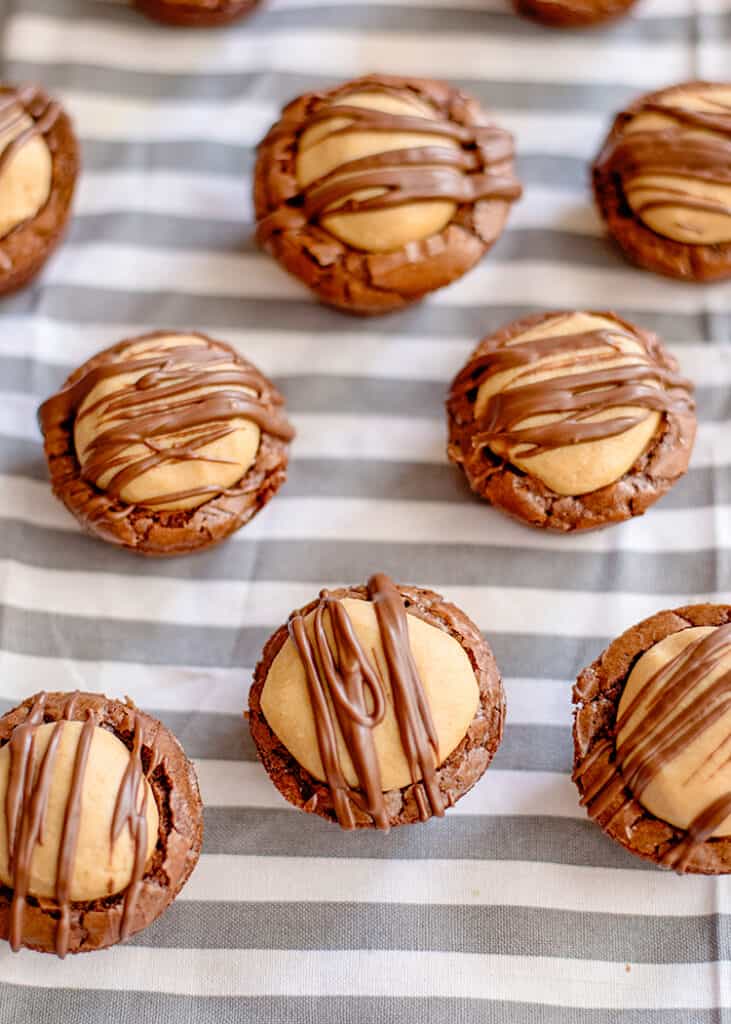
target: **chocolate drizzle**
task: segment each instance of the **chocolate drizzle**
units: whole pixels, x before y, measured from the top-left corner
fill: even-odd
[[[362,647],[343,603],[324,589],[314,613],[311,640],[301,614],[292,615],[288,630],[304,667],[322,764],[338,822],[345,829],[356,828],[353,806],[367,813],[378,828],[387,831],[390,826],[373,733],[386,714],[387,694],[375,656],[371,659]],[[407,760],[421,820],[444,815],[445,805],[437,780],[438,739],[423,685],[418,674],[409,642],[407,614],[401,594],[386,574],[376,574],[368,582],[368,594],[373,602],[388,670],[394,708],[403,750]],[[338,755],[336,721],[339,726],[358,781],[358,789],[348,786]],[[324,620],[327,613],[333,640],[328,637]]]
[[[614,738],[601,740],[575,769],[574,779],[582,783],[582,806],[586,806],[592,817],[597,817],[614,808],[605,826],[620,815],[635,799],[641,802],[643,793],[664,767],[695,743],[714,723],[731,710],[731,669],[722,673],[709,687],[705,685],[707,679],[731,653],[731,625],[726,624],[693,642],[651,676],[614,723]],[[664,853],[660,862],[678,871],[685,871],[697,846],[707,840],[731,813],[731,791],[716,798],[693,819],[680,839]],[[680,706],[690,698],[686,707]]]
[[[512,170],[514,147],[511,135],[496,125],[465,126],[451,120],[396,114],[355,106],[328,103],[314,110],[303,125],[299,118],[285,112],[280,122],[271,129],[262,145],[267,145],[292,135],[299,138],[304,131],[318,124],[333,121],[335,126],[323,137],[327,139],[358,133],[439,135],[459,144],[459,148],[438,145],[416,146],[374,154],[345,162],[327,174],[313,181],[290,200],[287,206],[262,219],[256,230],[261,243],[286,223],[290,228],[294,221],[317,223],[330,214],[373,212],[420,201],[445,200],[461,205],[486,200],[513,201],[521,197],[522,189]],[[405,90],[369,82],[359,90],[405,99]],[[338,125],[336,119],[347,119],[347,125]]]
[[[494,375],[513,369],[520,370],[506,389],[491,396],[485,409],[469,428],[469,442],[473,450],[497,443],[507,449],[525,446],[519,453],[522,460],[562,447],[614,437],[640,424],[651,412],[687,414],[694,408],[691,383],[670,369],[663,362],[660,348],[653,337],[634,333],[619,326],[507,343],[504,339],[486,340],[456,378],[449,398],[450,404],[466,397],[475,402],[480,387]],[[636,361],[620,366],[601,366],[610,361],[634,356],[619,345],[620,338],[642,345],[643,353]],[[617,407],[639,407],[643,412],[598,420],[591,418]],[[555,377],[523,384],[520,380],[543,370],[558,371]],[[561,417],[552,422],[521,427],[528,419],[549,414]],[[586,372],[561,374],[561,367],[575,368],[586,362]],[[568,315],[555,318],[556,327],[567,320]]]
[[[0,136],[8,132],[21,121],[24,115],[32,117],[33,123],[5,144],[0,154],[0,174],[20,150],[34,137],[49,133],[60,116],[61,109],[59,104],[43,96],[40,90],[33,86],[27,86],[11,93],[0,95]]]
[[[23,917],[28,895],[33,855],[37,846],[43,844],[48,803],[59,746],[67,723],[73,721],[78,694],[72,694],[66,702],[60,719],[55,722],[48,744],[40,763],[34,771],[35,733],[44,720],[46,695],[42,692],[34,700],[24,721],[14,729],[8,743],[10,762],[5,807],[8,842],[8,860],[12,892],[9,939],[12,950],[17,952],[23,944]],[[110,852],[125,827],[129,828],[135,847],[135,856],[131,880],[124,891],[120,939],[128,937],[145,868],[147,837],[146,813],[148,794],[146,785],[139,806],[136,797],[145,774],[142,762],[142,747],[145,742],[141,718],[132,709],[134,740],[127,767],[118,792],[110,838]],[[66,805],[57,865],[54,899],[59,912],[56,934],[56,953],[63,958],[68,952],[72,906],[70,894],[76,859],[88,758],[98,720],[90,711],[83,724],[77,747]]]
[[[684,186],[684,182],[704,183],[731,186],[731,103],[715,99],[710,92],[703,95],[714,110],[689,110],[672,101],[672,97],[649,99],[635,107],[623,118],[625,126],[642,114],[660,114],[672,120],[673,124],[665,127],[613,133],[595,164],[599,172],[616,174],[621,178],[625,192],[632,190],[634,181],[640,177],[653,176],[671,177],[677,181],[676,186],[660,185],[648,187],[647,191],[656,193],[632,204],[635,213],[640,217],[650,211],[665,208],[676,208],[682,211],[699,211],[731,217],[731,207],[719,199],[695,196]],[[646,186],[637,184],[638,190]]]
[[[232,351],[199,334],[196,341],[170,347],[159,346],[125,356],[129,348],[147,340],[140,337],[117,348],[116,358],[99,363],[42,405],[38,417],[44,434],[68,420],[98,414],[101,432],[94,437],[83,456],[82,476],[91,484],[104,490],[113,499],[120,500],[123,489],[148,471],[165,464],[192,461],[231,463],[200,452],[203,447],[234,433],[238,426],[230,421],[243,418],[256,423],[262,431],[289,442],[295,435],[267,381],[253,366],[240,360]],[[152,506],[198,497],[249,493],[245,483],[238,489],[208,486],[148,497],[141,504]],[[137,374],[139,378],[80,410],[87,397],[101,382],[126,374]],[[130,456],[129,447],[141,444],[147,451],[142,457]],[[100,481],[112,470],[112,475],[103,486]]]

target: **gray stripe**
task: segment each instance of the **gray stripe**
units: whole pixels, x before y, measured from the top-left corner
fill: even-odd
[[[613,868],[642,871],[657,871],[657,867],[630,854],[603,834],[597,825],[585,818],[460,815],[457,810],[443,819],[433,819],[422,825],[397,828],[387,835],[368,829],[348,832],[315,816],[286,807],[281,810],[250,808],[205,808],[205,853],[212,854],[258,856],[384,859],[393,860],[454,859],[479,861],[506,860]],[[479,785],[490,786],[490,769]]]
[[[711,593],[721,584],[723,563],[728,563],[731,550],[712,548],[673,553],[672,559],[662,552],[572,552],[569,562],[556,562],[560,539],[553,550],[516,549],[477,544],[400,543],[371,541],[283,540],[241,540],[200,553],[195,559],[139,559],[119,552],[79,532],[55,530],[5,519],[0,534],[0,558],[13,560],[23,565],[72,572],[83,566],[85,572],[98,573],[112,572],[135,578],[198,580],[249,580],[313,583],[313,591],[324,580],[366,580],[377,567],[398,580],[424,580],[434,587],[464,586],[529,587],[539,589],[604,593],[609,589],[630,593],[655,593],[661,602],[667,593]],[[492,514],[485,510],[486,530]]]
[[[415,501],[465,502],[478,500],[470,494],[462,474],[449,464],[398,462],[350,459],[296,459],[290,464],[285,494],[289,497],[337,497]],[[680,509],[731,503],[731,466],[694,468],[663,498],[661,507]],[[43,481],[47,480],[48,475],[40,443],[0,436],[0,472]]]
[[[255,154],[253,148],[208,140],[203,143],[193,140],[148,141],[132,140],[125,142],[85,139],[83,143],[84,166],[87,170],[117,172],[127,170],[179,171],[184,167],[188,173],[235,176],[251,174],[254,166]],[[588,179],[587,163],[580,158],[556,154],[521,152],[518,156],[518,172],[523,184],[549,186],[581,192],[581,197],[585,202]]]
[[[230,668],[253,665],[258,661],[265,642],[277,624],[264,628],[242,626],[238,628],[212,627],[102,619],[33,611],[0,605],[0,633],[3,649],[19,654],[75,659],[81,661],[110,661],[148,664]],[[489,633],[488,639],[503,672],[507,677],[565,679],[572,679],[582,667],[590,663],[607,644],[608,639]]]
[[[243,715],[247,679],[242,672],[241,681],[242,715],[191,711],[156,710],[146,705],[145,710],[165,724],[178,737],[189,758],[256,762],[257,753]],[[504,738],[493,765],[502,770],[568,773],[571,769],[573,756],[570,730],[571,710],[567,703],[565,727],[543,725],[507,724]],[[15,706],[12,701],[0,700],[0,716]],[[77,683],[81,687],[95,685],[93,679]]]
[[[471,8],[398,7],[380,6],[375,24],[371,4],[363,3],[344,6],[324,3],[312,8],[273,10],[263,7],[248,19],[245,26],[233,26],[229,31],[255,35],[262,32],[320,29],[325,24],[329,29],[352,30],[367,36],[369,30],[397,34],[405,32],[424,34],[424,45],[429,45],[428,34],[475,34],[504,35],[514,42],[545,38],[545,30],[532,20],[516,18],[509,8],[502,12]],[[630,41],[639,43],[686,42],[693,38],[693,22],[691,17],[654,17],[617,22],[608,29],[610,41]],[[125,27],[140,27],[138,17],[122,4],[95,4],[92,14],[95,20]],[[24,0],[23,10],[62,16],[78,15],[78,0]],[[714,38],[720,38],[728,29],[729,19],[723,14],[704,18],[704,29]],[[591,28],[574,32],[577,38],[596,39],[596,33]],[[150,26],[150,40],[164,30]],[[320,76],[308,76],[306,88],[316,88],[311,79]],[[541,89],[532,83],[538,95]],[[199,79],[205,81],[208,75],[201,75]]]
[[[474,999],[409,998],[341,996],[335,997],[203,997],[127,990],[116,992],[53,989],[6,985],[0,993],[0,1008],[14,1024],[58,1024],[59,1019],[74,1024],[84,1024],[88,1021],[127,1020],[140,1024],[260,1024],[360,1024],[377,1021],[383,1024],[552,1024],[723,1024],[729,1020],[726,1010],[613,1010],[591,1009]]]
[[[414,380],[398,378],[313,374],[277,375],[274,381],[286,397],[289,411],[293,413],[339,413],[369,416],[409,416],[445,421],[444,403],[448,388],[447,380]],[[37,396],[39,401],[59,388],[75,367],[71,364],[50,364],[30,357],[0,356],[0,386],[3,391],[28,393]],[[699,419],[703,422],[723,421],[731,419],[731,391],[727,382],[715,387],[700,387],[696,392]],[[453,366],[454,374],[459,370],[460,360],[455,359]]]
[[[251,224],[162,215],[140,210],[76,216],[69,234],[69,241],[77,244],[98,242],[102,238],[106,244],[128,244],[168,248],[179,246],[188,249],[241,254],[258,252]],[[620,268],[626,265],[618,249],[608,244],[604,238],[588,236],[559,230],[515,229],[506,232],[494,248],[494,258],[503,261],[553,260],[597,267]]]
[[[625,964],[630,958],[633,964],[703,963],[721,959],[728,950],[729,918],[721,915],[690,917],[643,917],[632,915],[615,916],[513,906],[424,906],[404,904],[273,903],[210,903],[177,901],[160,920],[133,940],[133,946],[185,949],[184,936],[194,935],[196,948],[219,949],[223,938],[227,948],[241,949],[356,950],[362,949],[423,950],[483,955],[554,957],[558,948],[564,957]]]
[[[156,327],[219,330],[232,326],[296,331],[323,336],[347,332],[416,334],[422,337],[454,336],[479,338],[516,318],[545,310],[543,306],[485,304],[481,306],[443,306],[425,303],[396,314],[375,318],[345,318],[311,300],[279,300],[207,295],[187,295],[171,292],[136,292],[65,285],[41,285],[37,283],[4,301],[3,310],[8,317],[31,313],[73,323],[104,323],[137,322]],[[731,313],[680,314],[671,312],[635,310],[616,302],[615,312],[672,342],[700,338],[731,343]]]

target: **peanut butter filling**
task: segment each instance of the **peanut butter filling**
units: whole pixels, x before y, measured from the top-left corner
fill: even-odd
[[[296,760],[317,779],[333,783],[335,775],[341,772],[342,786],[366,792],[377,787],[379,793],[370,795],[372,813],[378,825],[378,794],[424,779],[434,813],[444,813],[433,780],[434,768],[444,762],[466,734],[479,706],[479,691],[471,661],[457,640],[442,630],[404,611],[402,600],[387,577],[377,576],[369,583],[372,601],[345,598],[333,603],[327,596],[319,609],[290,623],[290,636],[273,661],[262,692],[261,705],[268,724]],[[328,674],[323,666],[330,650],[345,682],[319,686],[306,667],[311,651],[314,676],[326,681]],[[323,723],[332,722],[332,745],[323,742]],[[421,762],[415,755],[421,749]],[[323,749],[328,763],[323,764]]]
[[[702,838],[731,835],[731,627],[692,627],[670,635],[647,651],[638,661],[628,679],[618,707],[617,761],[630,789],[651,814],[682,829],[694,830],[711,807],[722,807],[721,817]]]
[[[687,382],[661,367],[654,350],[639,334],[611,319],[592,313],[560,314],[479,354],[466,366],[455,383],[455,391],[468,390],[478,384],[474,406],[475,428],[474,445],[487,445],[493,452],[542,482],[557,494],[577,496],[600,489],[620,479],[646,450],[658,428],[663,412],[676,407],[687,408],[690,401]]]
[[[639,218],[655,232],[670,239],[692,245],[711,245],[731,242],[731,85],[689,87],[670,90],[657,100],[642,107],[625,125],[622,139],[615,149],[628,202]]]
[[[13,150],[9,148],[14,141],[19,142],[34,126],[34,120],[19,103],[10,103],[6,100],[5,106],[0,107],[0,238],[4,237],[20,224],[35,217],[46,204],[50,196],[52,177],[52,157],[45,137],[40,133],[34,134]]]
[[[122,827],[115,837],[113,825],[120,791],[130,764],[130,752],[116,736],[99,726],[93,726],[79,794],[78,816],[73,853],[69,858],[70,868],[67,895],[71,901],[91,901],[122,893],[132,881],[136,856],[136,842],[129,827]],[[12,868],[8,816],[0,812],[0,882],[12,889],[21,863],[27,875],[26,894],[37,898],[56,899],[65,835],[68,839],[72,789],[79,776],[80,743],[85,726],[83,722],[69,722],[40,724],[33,730],[32,753],[27,766],[26,784],[39,781],[44,759],[52,758],[41,831],[31,850],[23,848],[29,837],[30,821],[14,820]],[[159,819],[156,803],[148,782],[142,777],[133,798],[136,808],[144,807],[146,824],[145,863],[149,860],[157,842]],[[0,751],[0,807],[8,807],[12,757],[11,744],[6,744]],[[56,737],[49,755],[49,748],[55,733]]]

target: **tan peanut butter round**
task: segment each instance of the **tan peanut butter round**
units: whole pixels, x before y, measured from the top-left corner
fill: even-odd
[[[132,880],[135,857],[135,845],[128,826],[124,826],[116,841],[112,843],[112,829],[118,793],[130,761],[130,752],[120,740],[106,729],[95,726],[84,775],[77,846],[71,861],[72,867],[69,898],[74,902],[100,899],[122,892]],[[77,751],[84,723],[75,721],[63,723],[52,774],[42,838],[33,848],[29,877],[29,894],[36,897],[54,899],[57,891],[57,872]],[[159,819],[156,803],[148,782],[143,778],[140,783],[135,806],[141,807],[144,798],[147,828],[146,861],[150,858],[157,842]],[[37,726],[34,732],[32,771],[36,776],[55,727],[54,722]],[[0,814],[0,882],[12,888],[6,814]],[[0,807],[4,807],[7,795],[10,763],[10,747],[6,744],[0,751]]]
[[[616,436],[559,447],[521,458],[531,448],[526,444],[509,445],[498,439],[489,444],[495,453],[541,481],[558,494],[578,496],[611,484],[622,477],[644,451],[657,430],[660,419],[660,413],[633,406],[619,406],[600,411],[586,418],[583,422],[599,422],[627,416],[640,418],[640,422]],[[611,331],[618,347],[617,358],[607,359],[604,349],[585,349],[569,356],[563,353],[548,356],[536,362],[530,370],[518,366],[489,376],[479,388],[474,410],[476,420],[483,415],[492,396],[508,391],[513,387],[609,368],[650,362],[644,344],[612,320],[587,313],[577,313],[570,315],[560,315],[513,337],[505,343],[506,347],[533,340],[604,329]],[[549,413],[531,417],[519,424],[519,428],[558,422],[568,414]]]
[[[459,642],[447,633],[412,615],[407,615],[408,632],[411,650],[425,693],[438,739],[438,764],[443,763],[465,736],[478,708],[479,692],[471,662]],[[262,690],[261,707],[269,726],[295,759],[315,778],[325,781],[304,667],[293,642],[289,637],[273,661]],[[373,738],[379,765],[382,791],[406,787],[413,781],[403,749],[394,708],[388,668],[374,607],[371,602],[346,598],[342,602],[362,647],[377,667],[386,695],[386,712],[384,718],[373,730]],[[340,763],[348,785],[358,787],[358,779],[336,720],[337,744]],[[313,612],[305,619],[308,635],[313,638]],[[334,644],[328,615],[324,618],[329,644]]]
[[[225,392],[254,393],[251,389],[234,384],[185,387],[186,382],[207,372],[204,366],[184,359],[175,363],[170,376],[153,396],[143,385],[146,371],[124,372],[131,361],[183,347],[207,346],[206,339],[188,335],[167,335],[143,340],[124,349],[119,358],[119,373],[101,380],[84,399],[77,413],[74,430],[75,447],[83,475],[88,470],[94,454],[93,444],[112,428],[118,428],[130,414],[136,412],[147,417],[170,413],[172,426],[170,433],[133,440],[114,457],[113,462],[94,482],[102,489],[107,489],[115,476],[130,467],[142,468],[145,460],[163,451],[170,452],[170,458],[140,472],[135,471],[119,491],[119,497],[128,504],[149,505],[155,509],[194,509],[220,491],[234,487],[254,462],[259,447],[261,431],[256,423],[244,416],[228,419],[218,427],[215,422],[181,430],[174,427],[175,417],[188,411],[203,397]],[[237,368],[232,361],[216,362],[214,369],[219,374]]]
[[[333,117],[314,125],[303,133],[299,143],[296,165],[298,187],[303,188],[349,162],[382,153],[416,147],[438,146],[442,148],[459,149],[459,143],[442,135],[416,132],[356,131],[341,135],[335,133],[353,123],[346,117],[336,115],[339,104],[387,113],[438,120],[439,114],[430,105],[405,92],[402,97],[385,93],[364,91],[347,94],[332,101]],[[438,233],[451,221],[456,209],[455,203],[448,200],[433,199],[426,201],[413,201],[387,209],[349,213],[326,212],[321,219],[323,226],[343,242],[357,249],[372,253],[393,251]],[[383,195],[384,189],[360,189],[333,205],[333,210],[354,198],[359,200]]]
[[[35,217],[45,205],[50,195],[52,178],[52,157],[44,136],[40,134],[31,138],[14,153],[0,171],[0,238],[5,236],[20,224]],[[33,119],[18,107],[2,120],[4,126],[0,131],[0,154],[16,138],[33,125]]]
[[[688,244],[711,244],[731,242],[731,178],[726,174],[726,181],[704,180],[702,174],[691,177],[683,174],[682,165],[676,173],[639,172],[624,182],[624,188],[629,204],[642,220],[655,232],[670,239]],[[731,85],[707,87],[700,85],[667,94],[662,103],[686,110],[731,116]],[[671,132],[679,137],[682,153],[682,141],[704,136],[724,138],[719,132],[682,123],[671,116],[653,109],[641,111],[627,123],[624,129],[624,134],[653,131]],[[718,210],[702,208],[706,200],[718,206]],[[673,202],[679,191],[683,194],[685,202]],[[694,209],[693,202],[699,200],[701,205]]]
[[[680,828],[686,828],[717,799],[731,792],[731,710],[726,710],[672,756],[664,762],[637,798],[656,817]],[[713,633],[715,627],[694,627],[672,634],[649,649],[638,661],[628,679],[618,707],[618,720],[639,696],[652,677],[692,643]],[[664,728],[677,727],[678,731],[692,723],[691,711],[705,703],[704,696],[712,685],[731,669],[731,651],[716,662],[693,690],[680,698]],[[648,703],[646,698],[638,703],[617,736],[618,749],[632,729],[637,729],[647,711]],[[712,834],[717,837],[731,835],[731,815]],[[650,751],[658,736],[651,731],[644,744],[644,751]]]

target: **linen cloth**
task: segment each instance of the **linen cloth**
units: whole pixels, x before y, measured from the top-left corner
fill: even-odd
[[[206,806],[204,855],[188,886],[163,918],[123,948],[65,960],[0,949],[0,1024],[228,1024],[524,1024],[688,1024],[731,1020],[730,884],[727,879],[679,878],[630,858],[584,818],[571,777],[570,683],[613,635],[659,609],[705,599],[729,600],[731,530],[731,285],[701,287],[664,280],[628,266],[604,237],[587,191],[587,168],[613,113],[638,93],[687,78],[731,78],[731,2],[722,0],[643,0],[632,17],[590,32],[552,32],[515,17],[502,0],[273,0],[247,22],[218,31],[185,31],[155,26],[120,2],[96,0],[9,0],[2,9],[4,79],[37,81],[64,100],[82,139],[84,166],[71,234],[40,280],[0,306],[0,712],[40,689],[88,689],[131,698],[172,727],[197,765]],[[509,712],[504,744],[486,777],[444,820],[382,834],[348,834],[286,806],[259,765],[242,718],[252,668],[269,633],[322,586],[364,581],[375,570],[435,588],[464,607],[488,637],[506,679]],[[256,143],[287,99],[372,70],[447,78],[476,94],[516,136],[525,198],[515,206],[505,236],[475,271],[417,308],[387,318],[355,320],[323,308],[253,245],[250,183]],[[663,335],[698,386],[700,433],[688,476],[644,519],[587,536],[550,536],[524,528],[471,497],[458,472],[446,463],[443,399],[447,385],[479,338],[515,316],[551,308],[610,308]],[[287,487],[251,525],[211,553],[168,561],[143,560],[86,538],[49,492],[35,406],[97,349],[136,333],[167,327],[200,329],[234,343],[281,386],[298,431]]]

